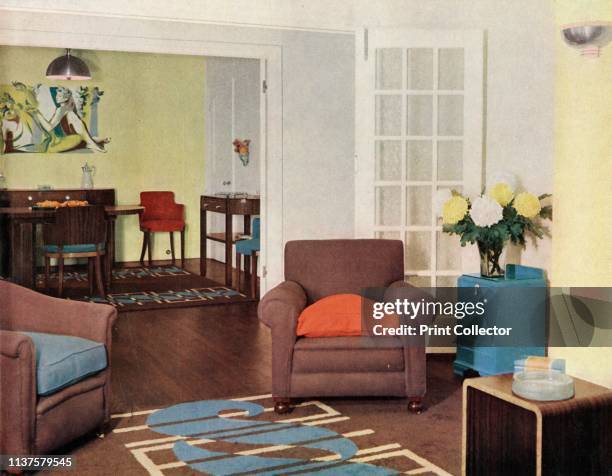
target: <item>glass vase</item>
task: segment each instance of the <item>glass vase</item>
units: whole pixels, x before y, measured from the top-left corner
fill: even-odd
[[[477,242],[480,258],[480,274],[484,277],[504,277],[504,272],[502,260],[502,256],[504,249],[503,244],[492,246],[487,245],[480,241]]]

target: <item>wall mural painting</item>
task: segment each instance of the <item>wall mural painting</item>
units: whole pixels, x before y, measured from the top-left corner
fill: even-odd
[[[104,93],[97,87],[92,88],[85,86],[74,87],[37,85],[31,86],[16,81],[9,85],[0,85],[0,154],[15,153],[59,153],[76,151],[81,152],[106,152],[105,146],[111,139],[98,137],[98,108],[101,97]]]

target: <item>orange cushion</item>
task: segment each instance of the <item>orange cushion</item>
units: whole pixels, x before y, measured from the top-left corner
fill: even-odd
[[[296,332],[297,336],[316,337],[362,336],[361,315],[361,308],[362,304],[360,295],[350,294],[338,294],[326,297],[305,308],[300,315],[298,319],[298,324]]]

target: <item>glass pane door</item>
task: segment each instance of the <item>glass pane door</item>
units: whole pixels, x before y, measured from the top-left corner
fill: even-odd
[[[435,195],[440,188],[464,191],[480,181],[481,154],[476,158],[465,156],[468,151],[481,150],[481,132],[471,133],[475,126],[482,129],[481,110],[473,105],[475,87],[466,88],[466,71],[472,75],[479,68],[469,62],[471,44],[453,40],[453,35],[446,35],[447,40],[437,41],[435,35],[429,35],[430,41],[419,40],[412,46],[414,35],[406,34],[404,42],[397,33],[387,35],[378,31],[369,46],[372,61],[364,59],[374,70],[364,76],[369,84],[357,91],[367,92],[369,98],[363,101],[373,120],[362,122],[369,125],[369,131],[361,130],[372,140],[363,140],[365,157],[358,157],[358,164],[373,168],[363,173],[372,180],[357,179],[357,194],[361,183],[373,187],[373,225],[371,229],[375,237],[401,239],[405,246],[405,274],[408,281],[420,286],[454,286],[457,278],[463,271],[458,237],[444,234],[435,209]],[[356,221],[360,220],[361,210],[357,210]],[[472,116],[480,112],[480,120]]]

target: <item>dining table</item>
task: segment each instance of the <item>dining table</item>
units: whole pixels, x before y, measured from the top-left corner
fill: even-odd
[[[37,228],[43,225],[55,223],[56,208],[22,207],[16,207],[0,207],[0,216],[9,220],[2,219],[2,223],[8,223],[9,249],[8,277],[15,283],[31,288],[36,288],[36,244]],[[115,261],[115,229],[116,221],[119,216],[134,215],[139,215],[143,213],[144,207],[137,205],[104,205],[107,225],[105,268],[105,284],[109,290],[111,286],[112,271]]]

